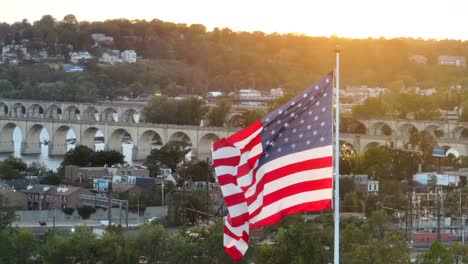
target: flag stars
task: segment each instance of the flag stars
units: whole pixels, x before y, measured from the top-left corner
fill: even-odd
[[[320,105],[320,101],[317,101],[316,104],[316,106],[319,106]]]
[[[318,116],[316,116],[315,115],[314,120],[318,120]]]
[[[295,104],[294,100],[293,102],[290,103],[291,106],[294,106]]]
[[[322,95],[325,97],[327,97],[327,93],[326,92]]]
[[[307,98],[308,94],[306,93],[304,93],[303,96],[305,98]]]
[[[309,126],[308,124],[307,129],[310,130],[312,126],[310,124]]]
[[[319,86],[315,86],[315,90],[319,90]]]
[[[306,121],[303,119],[301,119],[300,122],[302,124]]]
[[[325,106],[323,109],[322,107],[322,112],[325,112],[326,110]]]
[[[273,129],[271,132],[271,135],[274,135],[275,133],[275,131]]]
[[[322,138],[321,136],[320,141],[323,142],[324,140],[323,136]]]
[[[280,109],[278,112],[278,113],[280,116],[283,112],[284,111]]]
[[[327,77],[326,82],[327,83],[331,82],[330,81]]]
[[[306,141],[306,145],[308,145],[312,142],[309,140],[308,140]]]
[[[285,122],[284,127],[288,127],[289,125],[290,124],[286,123]]]
[[[301,134],[303,133],[299,134],[299,138],[303,138],[303,134]]]
[[[308,113],[308,115],[312,115],[314,113],[310,110]]]
[[[291,131],[294,133],[298,132],[297,131],[297,129],[295,128]]]
[[[325,122],[321,122],[320,126],[321,124],[322,128],[325,124]]]
[[[284,141],[285,142],[287,143],[289,140],[288,138],[285,138]]]
[[[283,133],[279,133],[279,135],[277,136],[282,137]]]
[[[277,124],[281,124],[281,120],[279,120],[278,119]]]
[[[290,117],[294,117],[295,115],[296,114],[292,113],[291,112]]]
[[[282,148],[281,150],[281,147],[277,149],[278,154],[280,151],[281,153]]]
[[[296,146],[297,145],[293,144],[290,146],[294,149]]]
[[[299,104],[298,105],[299,108],[303,106],[302,105],[301,103]]]
[[[317,130],[314,130],[313,133],[313,135],[317,135]]]

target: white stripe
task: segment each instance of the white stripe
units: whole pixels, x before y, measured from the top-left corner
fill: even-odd
[[[231,206],[229,206],[228,209],[230,217],[234,218],[235,217],[239,216],[249,211],[248,210],[247,203],[245,202],[244,202]]]
[[[265,164],[257,170],[256,177],[256,181],[260,182],[265,174],[269,172],[288,165],[301,162],[308,160],[330,156],[333,154],[332,151],[333,149],[331,145],[322,147],[316,148],[280,157]],[[256,185],[252,185],[246,192],[246,198],[247,198],[255,194],[256,190]]]
[[[237,240],[226,234],[224,234],[223,237],[223,243],[225,247],[230,248],[234,247],[241,252],[242,255],[244,255],[248,248],[248,245],[243,239]]]
[[[215,167],[215,172],[217,176],[226,175],[236,175],[237,173],[237,167],[233,166],[217,166],[219,167]]]
[[[240,150],[237,148],[229,146],[224,146],[226,147],[222,147],[215,151],[213,151],[213,160],[220,159],[221,159],[238,156],[240,155]]]
[[[298,184],[304,182],[329,178],[332,178],[332,167],[303,171],[283,177],[271,182],[265,184],[263,192],[259,194],[255,200],[250,204],[248,208],[250,213],[252,213],[262,206],[264,196],[294,184]]]
[[[253,224],[264,219],[273,215],[285,209],[304,203],[317,201],[324,200],[332,200],[332,188],[325,189],[301,193],[286,197],[271,204],[262,208],[262,210],[257,216],[252,219],[250,219],[250,223]]]
[[[243,225],[236,227],[232,226],[227,220],[227,217],[224,217],[224,222],[226,227],[233,233],[239,236],[241,236],[243,232],[249,233],[249,223],[247,220]]]
[[[244,148],[250,141],[258,135],[260,134],[260,133],[263,129],[263,127],[259,127],[255,132],[251,134],[246,138],[243,140],[236,142],[233,143],[233,145],[240,149]]]
[[[236,185],[232,183],[231,183],[224,185],[220,186],[221,188],[222,193],[224,197],[226,197],[235,194],[242,193],[242,190]]]

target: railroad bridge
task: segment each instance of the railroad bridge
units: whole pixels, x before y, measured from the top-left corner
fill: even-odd
[[[241,119],[240,111],[234,109],[226,122],[228,126],[224,128],[196,126],[183,126],[164,124],[153,124],[144,122],[140,118],[145,103],[124,101],[114,102],[83,103],[4,99],[0,98],[0,152],[7,153],[14,151],[13,131],[19,127],[22,137],[20,154],[37,154],[41,152],[40,133],[44,128],[49,136],[49,155],[64,155],[67,151],[66,136],[70,129],[76,134],[76,143],[94,148],[94,138],[99,130],[104,136],[104,149],[122,151],[122,141],[125,136],[130,136],[133,144],[132,155],[132,160],[143,160],[150,153],[152,143],[156,142],[163,145],[172,140],[188,142],[192,147],[192,155],[202,160],[210,156],[211,144],[220,138],[228,136],[239,129],[230,126]],[[364,151],[369,147],[392,144],[396,147],[401,147],[408,142],[411,134],[415,131],[425,131],[434,137],[439,145],[448,148],[450,153],[456,155],[468,155],[468,123],[448,121],[393,120],[361,119],[346,125],[339,135],[342,141],[353,146],[358,153]]]

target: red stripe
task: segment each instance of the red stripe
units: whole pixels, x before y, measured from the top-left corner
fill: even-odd
[[[295,195],[300,193],[319,190],[332,188],[332,179],[330,174],[330,178],[323,179],[306,182],[299,183],[292,185],[286,187],[274,192],[264,196],[263,200],[262,207],[265,207],[277,201],[289,196]]]
[[[233,143],[241,141],[247,138],[257,131],[259,129],[262,127],[262,124],[260,120],[257,120],[249,126],[240,131],[232,135],[228,138],[229,140],[229,142],[233,142]]]
[[[291,214],[295,214],[304,212],[315,211],[328,210],[332,209],[332,199],[326,199],[326,200],[304,203],[287,208],[269,217],[263,219],[253,224],[250,224],[250,229],[257,229],[266,226],[275,224],[281,220],[285,216]]]
[[[285,166],[269,172],[264,175],[260,181],[256,185],[256,190],[255,194],[251,196],[246,198],[247,204],[249,205],[256,200],[258,195],[263,192],[265,184],[289,175],[303,171],[318,169],[322,168],[331,167],[332,165],[332,157],[326,157],[308,160],[301,162],[297,163],[289,164]]]
[[[235,247],[227,248],[229,247],[224,247],[225,252],[226,252],[230,255],[233,260],[237,262],[241,260],[243,258],[243,254]]]
[[[262,154],[262,153],[250,158],[246,163],[238,167],[238,170],[237,177],[241,177],[247,175],[250,171],[254,169],[255,164]]]
[[[235,217],[231,217],[230,214],[228,214],[227,219],[231,225],[231,226],[236,227],[242,226],[246,222],[248,222],[249,218],[249,214],[250,213],[246,212],[240,215]]]
[[[225,196],[224,199],[225,202],[228,207],[232,206],[245,202],[245,198],[243,193],[238,193],[229,196]]]
[[[241,235],[234,234],[227,226],[224,226],[224,234],[225,234],[235,239],[235,240],[239,240],[241,239],[245,241],[247,244],[249,241],[249,234],[247,232],[243,231]]]
[[[267,195],[263,197],[263,200],[261,206],[249,215],[249,218],[252,219],[261,213],[262,209],[267,206],[280,200],[288,197],[292,195],[298,194],[303,192],[319,190],[323,189],[332,188],[332,178],[331,178],[307,182],[297,184],[289,186]],[[309,202],[309,200],[303,202]],[[311,201],[313,198],[311,196]]]
[[[235,176],[228,174],[224,175],[217,176],[218,182],[220,186],[223,186],[229,184],[233,184],[237,185],[237,181]]]
[[[213,162],[215,168],[219,166],[236,166],[239,164],[240,160],[240,156],[232,156],[234,157],[222,158],[218,159],[214,159]]]
[[[224,147],[234,147],[231,142],[226,139],[227,138],[223,138],[213,143],[213,152],[219,151],[217,150]]]

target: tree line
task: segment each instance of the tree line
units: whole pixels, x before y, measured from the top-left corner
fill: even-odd
[[[261,32],[235,32],[228,28],[215,28],[210,32],[201,24],[178,24],[155,19],[150,21],[119,19],[94,22],[80,21],[73,15],[68,15],[60,20],[46,14],[39,20],[32,23],[26,20],[10,24],[0,23],[0,44],[24,43],[33,54],[46,49],[52,57],[56,55],[66,58],[69,52],[86,50],[99,57],[107,48],[123,50],[132,49],[145,60],[135,65],[96,66],[94,62],[88,65],[90,71],[83,73],[64,74],[58,65],[51,63],[45,65],[1,66],[0,79],[9,82],[16,90],[1,95],[22,98],[33,98],[34,92],[47,99],[51,92],[56,100],[87,100],[112,98],[121,95],[135,97],[160,91],[170,95],[187,93],[202,94],[209,90],[218,90],[226,92],[235,92],[242,88],[255,88],[266,92],[269,88],[283,87],[289,91],[302,90],[334,67],[334,48],[339,44],[342,49],[342,85],[366,85],[398,89],[408,87],[436,88],[442,90],[454,85],[468,86],[467,68],[437,65],[437,56],[442,55],[468,56],[468,47],[464,41],[452,40],[429,40],[404,38],[390,39],[350,39],[334,37],[315,37],[293,34],[268,34]],[[92,33],[102,33],[115,38],[113,43],[94,45],[91,37]],[[410,54],[419,54],[428,57],[428,64],[417,64],[408,60]]]

